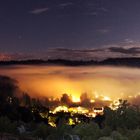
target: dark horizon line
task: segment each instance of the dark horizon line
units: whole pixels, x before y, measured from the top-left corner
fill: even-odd
[[[73,66],[98,66],[107,65],[122,66],[139,67],[140,67],[140,57],[131,57],[121,58],[117,57],[119,58],[108,58],[101,61],[95,60],[76,60],[60,59],[50,59],[46,60],[40,59],[36,59],[20,60],[12,60],[0,61],[0,65],[37,65],[41,64],[44,65],[42,64],[46,65],[44,64],[52,65],[56,65]]]

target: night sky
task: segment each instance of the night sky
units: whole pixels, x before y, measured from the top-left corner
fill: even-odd
[[[104,58],[112,56],[116,57],[135,56],[139,56],[140,52],[140,0],[0,0],[0,59],[8,59],[41,58],[66,58],[85,59]]]

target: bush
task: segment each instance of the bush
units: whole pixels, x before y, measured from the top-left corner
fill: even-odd
[[[97,140],[114,140],[112,138],[108,137],[102,137]]]
[[[122,136],[119,132],[115,131],[113,131],[111,135],[111,138],[114,140],[129,140],[127,138]]]
[[[16,133],[17,132],[16,127],[17,127],[16,123],[11,123],[11,121],[6,117],[0,117],[0,133]]]
[[[140,129],[136,129],[138,130],[133,131],[133,134],[131,138],[133,140],[140,140]]]
[[[73,131],[74,131],[74,133],[82,138],[82,140],[94,140],[95,138],[95,140],[99,138],[101,134],[100,128],[99,127],[96,123],[90,122],[89,124],[85,123],[79,124],[75,127]]]
[[[101,135],[104,136],[109,136],[110,135],[112,131],[110,127],[107,126],[102,129],[101,130]]]
[[[45,139],[46,138],[51,134],[53,133],[53,128],[49,126],[45,125],[47,124],[42,123],[40,124],[39,124],[35,132],[34,131],[34,136]]]

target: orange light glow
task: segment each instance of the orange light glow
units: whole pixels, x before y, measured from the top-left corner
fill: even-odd
[[[78,106],[80,107],[75,107],[69,108],[69,112],[82,114],[86,114],[90,111],[86,108],[82,107]]]
[[[104,96],[102,100],[105,101],[111,101],[111,98],[107,96]]]
[[[55,114],[55,113],[63,111],[64,112],[68,112],[68,107],[64,106],[59,106],[57,107],[53,110],[53,114]]]
[[[63,93],[67,93],[67,94],[72,96],[73,103],[74,102],[78,102],[80,101],[79,96],[80,98],[81,93],[86,92],[89,94],[90,100],[92,99],[94,100],[98,99],[104,101],[109,101],[114,100],[119,98],[123,99],[126,98],[131,99],[130,97],[135,95],[139,95],[140,91],[140,69],[136,68],[117,67],[103,66],[96,67],[90,66],[73,67],[59,66],[35,65],[29,66],[18,66],[14,65],[14,66],[4,66],[0,68],[0,71],[1,75],[5,75],[17,80],[19,84],[21,90],[27,92],[30,96],[35,97],[51,97],[60,98]]]
[[[114,100],[110,105],[109,107],[113,110],[117,110],[120,104],[120,101],[118,100]]]
[[[90,102],[93,103],[96,101],[93,99],[91,99]]]
[[[80,98],[76,97],[77,96],[72,96],[72,101],[75,103],[80,102]]]

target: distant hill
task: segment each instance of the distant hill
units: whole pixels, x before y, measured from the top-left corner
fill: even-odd
[[[87,66],[91,65],[95,66],[100,65],[105,65],[122,66],[139,67],[140,67],[140,58],[109,58],[107,59],[102,61],[88,60],[90,61],[76,60],[65,60],[61,59],[49,60],[43,60],[37,59],[29,60],[7,61],[0,61],[0,65],[40,65],[38,64],[45,65],[57,65],[74,66]]]

